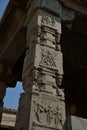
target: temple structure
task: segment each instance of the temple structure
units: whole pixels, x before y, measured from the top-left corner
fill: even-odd
[[[72,119],[71,115],[83,119],[87,119],[87,88],[86,84],[87,80],[87,0],[10,0],[6,10],[0,22],[0,120],[2,117],[3,103],[3,99],[5,95],[7,87],[15,87],[17,81],[22,81],[23,85],[23,88],[25,92],[20,95],[20,97],[15,130],[60,130],[64,129],[68,130],[74,130]],[[81,123],[85,130],[86,130],[84,126],[85,123]]]
[[[0,124],[0,130],[14,130],[16,119],[17,110],[8,108],[4,108],[3,110],[1,123]]]

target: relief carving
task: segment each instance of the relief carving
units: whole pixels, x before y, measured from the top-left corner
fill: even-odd
[[[48,123],[52,123],[53,117],[53,110],[51,106],[49,104],[47,112],[47,121]]]
[[[56,44],[56,49],[57,51],[61,51],[60,40],[61,36],[57,31],[56,34],[55,40]]]
[[[44,123],[49,125],[50,124],[54,126],[54,125],[58,126],[62,126],[63,119],[61,110],[59,105],[55,106],[47,105],[48,104],[45,105],[39,102],[35,101],[33,101],[34,105],[34,110],[36,117],[37,121],[35,121],[35,122],[39,121],[38,122],[43,124]]]
[[[63,76],[57,73],[56,74],[56,83],[58,88],[61,86],[63,77],[61,77]]]
[[[40,65],[50,68],[56,69],[57,67],[55,59],[56,58],[56,54],[52,53],[48,50],[47,51],[43,50],[42,51],[41,60]]]
[[[54,27],[56,23],[54,18],[50,16],[42,16],[41,21],[43,24],[49,25],[53,27]]]
[[[54,115],[55,117],[54,121],[55,125],[61,124],[62,125],[63,120],[61,111],[60,110],[59,106],[58,105],[54,111]]]
[[[44,111],[44,107],[40,102],[36,103],[36,101],[33,101],[35,106],[35,112],[37,119],[38,122],[42,122],[40,117],[40,113],[43,113]]]
[[[4,115],[2,119],[4,120],[2,121],[11,122],[9,121],[15,122],[16,121],[16,117],[15,116],[13,117],[9,116],[5,115],[7,116]]]
[[[31,45],[32,47],[32,43],[36,44],[40,44],[40,38],[41,32],[41,28],[42,27],[39,26],[35,27],[32,31],[30,36],[32,40]],[[31,37],[31,35],[32,35],[32,36]]]

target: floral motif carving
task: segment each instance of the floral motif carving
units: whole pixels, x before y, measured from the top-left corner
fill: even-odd
[[[56,60],[56,55],[55,54],[50,52],[49,50],[45,51],[46,50],[42,50],[42,54],[41,59],[42,59],[40,63],[40,65],[54,69],[57,68],[56,62],[55,58]]]
[[[46,24],[52,26],[52,27],[55,26],[56,23],[54,18],[50,16],[42,16],[41,22],[44,24]]]

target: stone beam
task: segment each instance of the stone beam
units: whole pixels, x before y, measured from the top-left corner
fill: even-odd
[[[14,70],[13,71],[13,66],[9,65],[11,64],[6,64],[2,62],[0,62],[0,80],[6,83],[6,87],[15,87],[17,79],[16,76],[16,74],[13,74]]]
[[[26,35],[25,37],[26,32],[26,28],[23,27],[23,23],[26,16],[25,12],[26,8],[25,7],[26,3],[25,1],[22,8],[21,6],[21,2],[15,1],[16,0],[11,0],[9,3],[5,13],[2,18],[0,22],[0,62],[3,61],[4,61],[4,63],[13,65],[17,62],[20,57],[24,52],[26,48],[26,43],[25,45],[26,38],[25,40]]]
[[[68,8],[76,12],[83,13],[81,14],[87,15],[87,1],[85,0],[81,1],[83,0],[60,0],[66,8]]]

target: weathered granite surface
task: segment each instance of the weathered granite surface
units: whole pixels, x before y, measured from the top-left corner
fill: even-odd
[[[77,80],[81,82],[82,77],[78,80],[77,71],[81,68],[86,68],[83,66],[87,66],[86,50],[87,43],[84,36],[87,36],[87,25],[86,27],[87,19],[87,4],[86,0],[83,1],[79,0],[23,0],[19,1],[15,0],[10,0],[9,8],[4,17],[4,21],[3,19],[0,23],[0,73],[1,79],[7,83],[6,86],[15,86],[16,81],[23,80],[23,87],[25,91],[20,98],[19,107],[16,124],[16,130],[32,130],[30,129],[37,130],[61,130],[65,119],[65,108],[64,91],[60,88],[63,77],[63,60],[64,62],[64,77],[65,81],[63,86],[65,90],[69,87],[69,91],[75,90],[73,92],[79,91],[79,87],[75,86],[77,81]],[[69,99],[73,101],[75,96],[74,95]],[[71,123],[72,128],[76,127]],[[2,111],[2,103],[1,108],[0,114]],[[26,50],[26,54],[22,55]],[[62,52],[64,56],[64,61],[63,59]],[[73,86],[75,88],[70,90]],[[22,65],[24,60],[24,66]],[[23,73],[21,72],[23,67]],[[75,80],[75,84],[71,84],[74,82]],[[67,123],[69,124],[70,119]],[[68,97],[66,94],[66,98]],[[19,57],[24,56],[21,58]]]
[[[3,110],[1,123],[0,126],[4,128],[14,128],[16,120],[16,116],[17,112],[15,109],[8,108],[4,108]]]
[[[64,128],[63,130],[87,130],[87,119],[82,118],[74,116],[71,116],[67,117],[67,119],[65,123]]]

